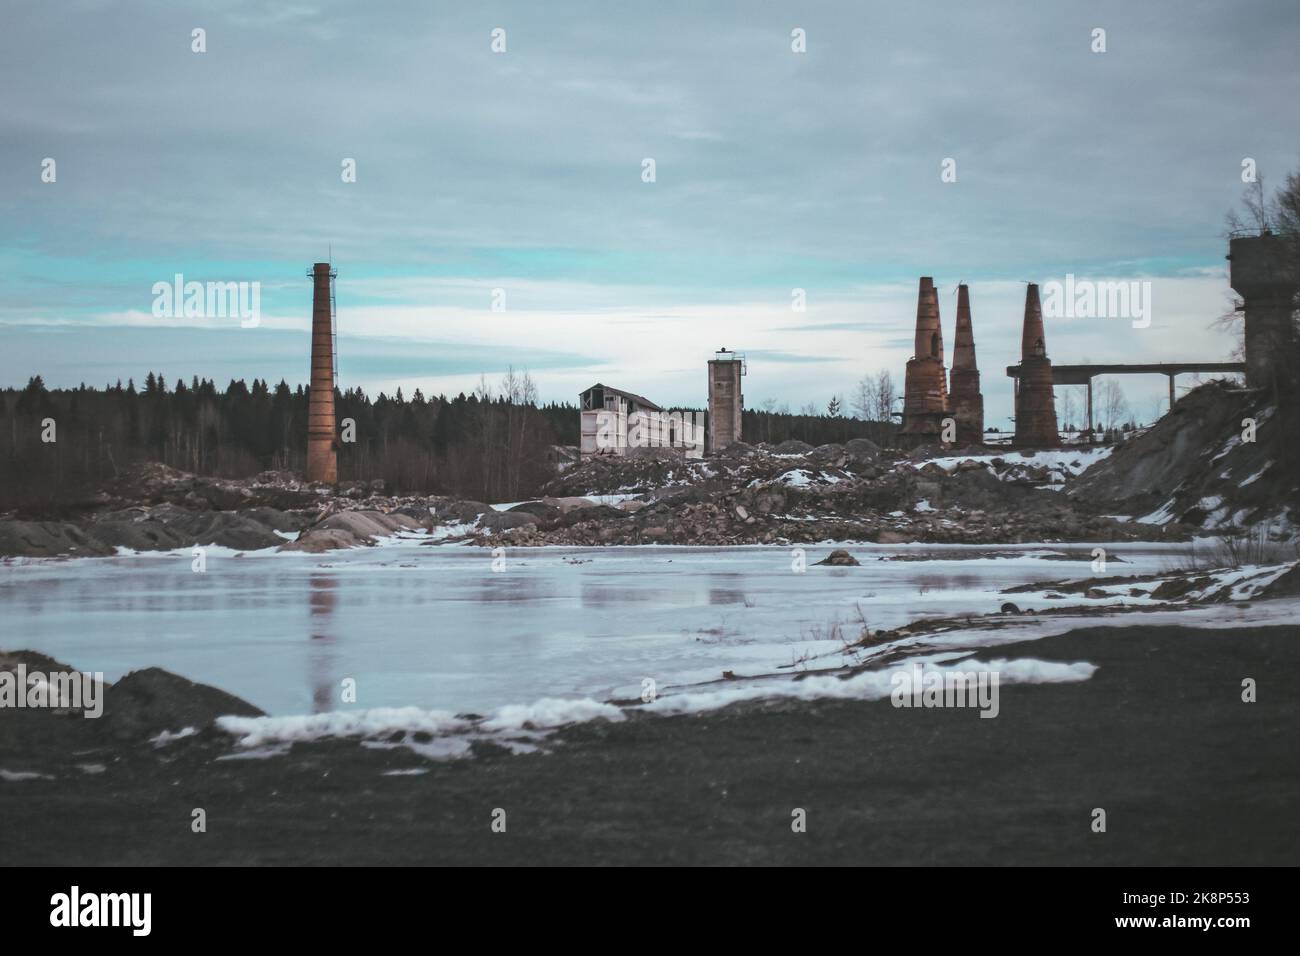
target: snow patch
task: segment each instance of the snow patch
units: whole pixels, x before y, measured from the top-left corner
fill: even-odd
[[[498,709],[494,715],[483,722],[482,727],[489,731],[555,728],[570,723],[599,719],[618,721],[624,719],[624,714],[618,707],[589,699],[573,700],[546,698],[529,705],[508,705]]]
[[[55,779],[48,775],[36,772],[26,771],[11,771],[6,769],[0,768],[0,781],[11,782],[19,782],[38,779]]]
[[[424,732],[435,735],[469,728],[470,723],[446,711],[425,710],[417,707],[406,707],[332,712],[311,715],[276,717],[247,717],[227,716],[216,719],[218,728],[236,737],[241,747],[257,747],[265,744],[303,742],[333,737],[389,735],[397,731]]]
[[[1163,524],[1173,520],[1173,510],[1175,506],[1175,499],[1172,498],[1159,508],[1159,509],[1137,519],[1138,522],[1149,524]]]
[[[901,670],[909,671],[917,661],[913,659],[884,670],[865,671],[851,677],[813,676],[798,681],[766,682],[740,688],[676,694],[660,697],[643,708],[651,713],[664,714],[695,713],[743,701],[775,697],[809,700],[820,698],[878,700],[888,698],[895,687],[894,674]],[[946,665],[930,662],[924,667],[942,673],[979,671],[998,672],[1000,685],[1023,683],[1055,683],[1087,680],[1096,672],[1096,666],[1086,662],[1065,663],[1033,659],[999,660],[984,662],[968,661]]]

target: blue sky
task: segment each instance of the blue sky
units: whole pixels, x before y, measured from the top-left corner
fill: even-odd
[[[917,276],[935,276],[949,339],[957,281],[969,281],[989,419],[1006,418],[1025,280],[1134,277],[1152,281],[1154,322],[1145,330],[1109,318],[1048,322],[1049,351],[1058,362],[1223,359],[1232,342],[1209,326],[1228,304],[1222,217],[1240,199],[1243,157],[1275,184],[1300,158],[1300,72],[1293,67],[1300,10],[1292,3],[847,3],[412,3],[80,2],[12,8],[0,41],[0,342],[0,384],[22,384],[35,371],[60,386],[135,376],[306,378],[311,263],[331,254],[337,267],[341,385],[454,393],[527,366],[546,399],[569,400],[598,378],[672,405],[703,402],[704,363],[719,345],[751,353],[746,401],[821,405],[880,367],[901,375],[909,350]],[[231,320],[153,318],[151,286],[180,273],[188,280],[261,282],[263,323],[253,330]],[[1139,418],[1148,416],[1164,380],[1124,382]],[[57,160],[57,182],[40,181],[45,157]],[[1091,52],[1093,28],[1106,29],[1106,53]],[[956,159],[957,181],[940,182],[943,159]],[[506,30],[506,53],[491,52],[492,29]],[[206,29],[207,52],[192,52],[192,29]],[[807,53],[791,51],[792,29],[806,31]],[[806,289],[807,311],[791,309],[791,289]],[[356,182],[341,181],[343,159],[356,159]],[[493,289],[505,289],[506,312],[491,311]],[[656,182],[641,181],[645,157],[656,160]]]

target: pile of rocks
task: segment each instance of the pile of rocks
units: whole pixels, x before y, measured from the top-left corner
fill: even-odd
[[[728,467],[730,480],[719,483],[714,476],[692,483],[650,490],[610,505],[586,504],[561,511],[546,500],[517,506],[501,517],[518,514],[514,527],[480,525],[477,538],[484,543],[527,546],[547,544],[590,545],[662,543],[704,545],[837,541],[967,543],[977,544],[1049,541],[1177,540],[1182,529],[1139,524],[1084,512],[1067,496],[1038,487],[1035,479],[1007,481],[983,466],[928,469],[906,459],[839,466],[837,457],[820,448],[773,462],[774,454]],[[593,472],[607,476],[619,466],[603,463]],[[1051,486],[1051,476],[1045,474],[1041,482]],[[580,479],[586,465],[574,470]]]

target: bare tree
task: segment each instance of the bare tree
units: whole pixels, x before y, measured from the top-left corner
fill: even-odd
[[[888,422],[892,421],[893,408],[897,398],[897,390],[891,373],[886,369],[881,369],[876,373],[874,410],[873,417],[875,421]]]
[[[1259,175],[1254,182],[1247,185],[1242,198],[1240,210],[1230,210],[1226,217],[1227,230],[1231,234],[1260,234],[1273,231],[1269,203],[1265,195],[1263,176]]]
[[[1073,391],[1069,389],[1063,389],[1061,393],[1061,431],[1075,430],[1077,413],[1077,401]]]
[[[862,420],[874,420],[874,386],[871,376],[864,374],[855,386],[851,403],[851,408]]]
[[[1122,388],[1114,378],[1105,378],[1101,391],[1101,410],[1106,429],[1113,429],[1123,424],[1123,420],[1128,414],[1128,405],[1126,397]]]

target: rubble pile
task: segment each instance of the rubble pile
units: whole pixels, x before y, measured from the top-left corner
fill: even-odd
[[[1085,512],[1056,489],[1090,461],[1088,453],[1053,452],[1039,461],[1032,452],[991,455],[983,448],[955,457],[950,449],[922,449],[905,458],[885,453],[867,441],[816,447],[793,441],[776,446],[731,446],[724,454],[702,461],[611,458],[589,460],[569,470],[547,490],[581,496],[586,505],[556,513],[546,510],[549,500],[517,506],[530,514],[516,528],[492,529],[491,542],[525,546],[546,544],[591,545],[663,543],[709,545],[818,542],[823,541],[978,543],[1046,541],[1178,540],[1184,531],[1177,525],[1154,527]]]

